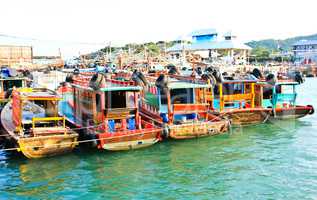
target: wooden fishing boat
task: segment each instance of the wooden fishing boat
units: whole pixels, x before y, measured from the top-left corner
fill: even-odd
[[[270,115],[271,109],[263,108],[259,101],[260,98],[258,89],[255,86],[258,80],[252,80],[244,78],[235,79],[232,77],[221,78],[219,77],[216,79],[212,74],[209,74],[207,80],[199,77],[195,79],[195,76],[187,76],[173,75],[173,77],[179,80],[184,80],[198,83],[203,84],[212,84],[206,91],[199,90],[197,94],[201,98],[205,97],[207,102],[210,106],[210,112],[220,117],[230,119],[233,126],[240,126],[253,125],[262,123],[266,122]],[[218,79],[222,79],[221,81],[217,80]]]
[[[195,138],[219,134],[227,131],[230,125],[229,121],[208,113],[209,106],[204,97],[198,98],[197,93],[201,90],[205,90],[211,86],[204,84],[200,84],[181,81],[174,79],[170,79],[160,85],[152,83],[144,87],[144,90],[142,94],[141,103],[140,114],[146,119],[153,122],[163,128],[164,136],[174,139],[182,139]]]
[[[255,87],[256,81],[254,80],[226,80],[223,82],[215,85],[215,87],[211,90],[207,91],[207,102],[211,105],[211,109],[216,112],[218,112],[218,115],[230,119],[232,123],[232,125],[237,126],[253,125],[263,123],[270,117],[271,109],[264,108],[257,102],[259,101],[258,92]]]
[[[34,89],[30,88],[25,88],[15,89],[14,87],[12,94],[12,100],[6,104],[1,113],[1,122],[3,128],[7,134],[6,140],[7,139],[16,146],[18,150],[22,152],[27,158],[39,158],[53,156],[70,152],[77,144],[77,140],[78,134],[72,131],[65,126],[65,117],[58,117],[58,108],[57,104],[61,97],[51,90],[38,88]]]
[[[146,121],[140,116],[138,106],[138,100],[139,94],[142,88],[133,84],[135,82],[107,79],[101,74],[97,74],[93,76],[85,76],[81,75],[74,77],[71,84],[66,84],[58,89],[65,99],[60,105],[60,109],[63,115],[65,115],[68,122],[74,127],[79,128],[79,132],[83,138],[92,140],[94,145],[98,148],[113,151],[135,149],[146,147],[154,144],[161,140],[161,135],[162,129]]]
[[[314,113],[314,109],[313,106],[309,105],[304,106],[296,104],[297,95],[296,88],[299,84],[298,82],[288,81],[279,81],[273,85],[266,82],[263,82],[256,84],[260,91],[259,94],[261,94],[261,103],[263,107],[267,108],[272,109],[272,112],[270,118],[279,119],[288,119],[301,118]]]

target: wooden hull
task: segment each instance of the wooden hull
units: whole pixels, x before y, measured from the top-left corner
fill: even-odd
[[[32,136],[28,133],[24,133],[24,136],[18,135],[15,131],[16,128],[13,122],[12,116],[11,105],[10,101],[3,109],[1,112],[1,123],[4,130],[7,135],[6,138],[11,143],[18,148],[18,151],[20,151],[28,158],[40,158],[53,156],[62,154],[67,153],[73,150],[77,144],[78,134],[70,130],[67,130],[67,134],[61,133],[56,133],[53,128],[48,128],[47,135],[43,129],[45,135]]]
[[[108,133],[98,134],[99,143],[98,148],[100,148],[111,151],[116,151],[127,150],[143,148],[150,146],[156,143],[162,139],[160,139],[161,129],[159,128],[153,128],[149,129],[145,129],[132,131],[127,131],[124,133]]]
[[[222,121],[210,122],[211,121],[203,122],[196,122],[187,124],[173,125],[168,125],[169,134],[168,134],[170,138],[175,139],[186,139],[203,137],[215,135],[227,132],[230,126],[230,122],[227,120],[220,120]]]
[[[182,124],[168,125],[162,121],[162,120],[159,115],[156,115],[146,110],[141,108],[141,113],[140,113],[143,118],[149,121],[154,122],[158,125],[163,128],[163,137],[165,138],[180,139],[189,139],[194,138],[205,137],[220,134],[228,131],[228,130],[230,126],[230,121],[217,117],[213,115],[208,115],[207,120],[209,121],[193,121],[186,123]]]
[[[267,121],[270,115],[271,111],[270,109],[254,108],[256,109],[235,109],[227,111],[220,113],[220,115],[226,118],[230,119],[233,126],[243,126],[254,125],[264,123]]]
[[[276,108],[275,113],[273,111],[270,117],[270,119],[277,119],[281,120],[288,119],[294,119],[301,118],[314,113],[314,108],[311,106],[295,106],[297,107],[281,108]]]
[[[64,154],[70,152],[74,149],[77,144],[77,134],[69,134],[65,135],[43,136],[38,137],[22,138],[17,141],[20,151],[28,158],[38,158],[49,157]]]

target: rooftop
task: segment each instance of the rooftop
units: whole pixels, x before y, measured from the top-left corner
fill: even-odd
[[[174,82],[169,82],[168,84],[168,88],[171,89],[176,89],[193,88],[209,88],[213,86],[206,84],[200,84],[187,82],[181,81],[176,81]]]
[[[301,40],[293,44],[293,46],[306,45],[317,45],[317,40]]]
[[[236,49],[251,50],[252,48],[245,44],[236,40],[223,40],[225,41],[206,42],[194,43],[190,45],[186,45],[185,48],[185,50],[207,50],[211,49],[211,50],[230,49]],[[175,45],[170,48],[167,49],[168,52],[171,52],[182,51],[183,47],[182,45]]]
[[[197,36],[206,35],[218,34],[217,33],[216,29],[210,28],[212,29],[202,29],[194,31],[190,34],[193,36]]]
[[[106,86],[99,89],[99,91],[107,92],[112,91],[141,91],[142,89],[142,87],[138,86],[128,86],[117,84],[112,83],[110,82],[106,82]],[[93,88],[88,87],[75,84],[72,85],[78,88],[83,88],[87,90],[93,90]]]

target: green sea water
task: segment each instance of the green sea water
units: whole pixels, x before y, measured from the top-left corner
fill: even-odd
[[[229,134],[213,137],[181,141],[169,141],[158,144],[146,149],[122,152],[111,152],[77,149],[74,153],[57,157],[34,160],[25,159],[20,156],[13,155],[0,151],[0,199],[152,199],[309,199],[317,199],[317,114],[299,120],[277,121],[256,126],[233,129]],[[299,103],[314,105],[317,109],[317,79],[307,79],[305,83],[299,87]]]

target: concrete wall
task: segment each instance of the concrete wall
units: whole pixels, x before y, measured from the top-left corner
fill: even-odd
[[[17,65],[22,64],[20,65],[28,64],[32,64],[33,51],[32,46],[18,46],[4,45],[0,45],[0,66],[7,65],[11,66],[13,65]]]

